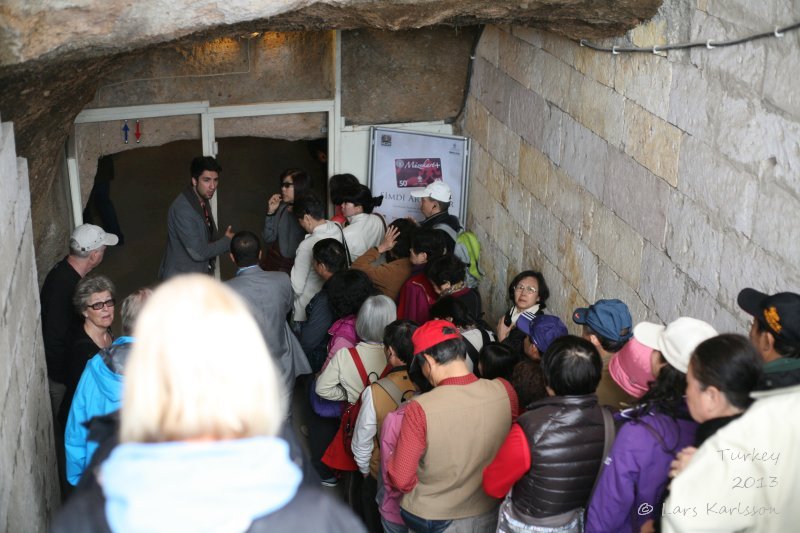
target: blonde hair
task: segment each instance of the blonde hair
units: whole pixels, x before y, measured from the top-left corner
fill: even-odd
[[[159,442],[209,438],[218,440],[277,434],[285,411],[281,398],[281,388],[276,369],[259,329],[243,301],[232,291],[208,276],[196,274],[176,277],[158,288],[147,301],[136,323],[134,334],[136,338],[126,370],[121,419],[121,442]]]

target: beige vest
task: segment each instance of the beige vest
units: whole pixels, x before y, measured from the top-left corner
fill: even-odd
[[[460,519],[487,513],[497,506],[498,501],[486,495],[482,488],[482,472],[495,456],[511,428],[511,409],[507,391],[501,381],[481,379],[469,385],[448,385],[440,386],[414,400],[424,409],[427,423],[427,445],[417,470],[418,484],[402,499],[402,508],[422,518],[433,520]]]

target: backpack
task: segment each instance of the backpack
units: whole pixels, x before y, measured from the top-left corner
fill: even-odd
[[[465,282],[468,287],[473,288],[477,287],[483,277],[484,273],[480,267],[479,263],[481,247],[476,235],[471,231],[464,230],[463,228],[457,232],[448,224],[442,223],[434,226],[435,229],[440,229],[446,232],[453,240],[455,244],[454,251],[455,256],[467,265],[467,269]]]

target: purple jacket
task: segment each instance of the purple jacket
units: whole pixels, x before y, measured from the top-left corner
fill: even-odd
[[[669,466],[677,452],[693,443],[697,424],[689,419],[674,419],[664,414],[651,412],[636,420],[627,421],[619,430],[588,507],[585,528],[585,532],[639,532],[642,524],[651,519],[658,519],[660,515],[660,500],[668,479]]]

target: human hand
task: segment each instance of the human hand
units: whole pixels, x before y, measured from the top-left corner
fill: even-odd
[[[281,202],[281,194],[274,194],[269,198],[268,203],[268,215],[273,215],[277,210]]]
[[[686,468],[697,450],[695,447],[690,446],[684,448],[677,454],[676,459],[671,462],[670,466],[669,477],[674,478],[675,477]]]
[[[232,239],[235,234],[236,233],[232,230],[232,226],[229,225],[226,230],[225,232],[225,236],[230,239]]]
[[[377,248],[380,253],[385,253],[390,250],[396,245],[397,239],[400,233],[397,227],[390,225],[387,229],[386,233],[382,242],[379,244]]]

